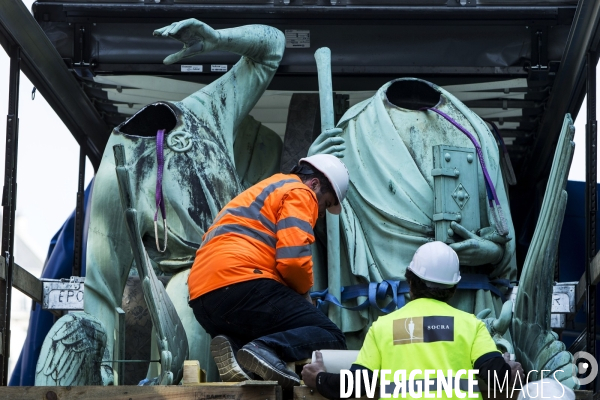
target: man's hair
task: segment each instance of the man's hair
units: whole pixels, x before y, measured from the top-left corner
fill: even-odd
[[[455,293],[456,289],[456,285],[450,288],[431,288],[427,286],[425,282],[410,270],[407,269],[405,273],[405,277],[409,284],[412,295],[412,300],[420,298],[429,298],[444,302],[449,301]]]
[[[328,178],[321,172],[313,167],[308,163],[304,162],[300,162],[300,164],[293,167],[290,173],[296,175],[304,182],[316,178],[320,181],[321,193],[325,194],[329,192],[333,194],[337,205],[337,196]]]

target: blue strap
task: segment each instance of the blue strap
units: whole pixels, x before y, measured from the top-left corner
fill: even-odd
[[[369,307],[370,303],[368,299],[361,304],[357,306],[351,307],[343,306],[337,298],[329,293],[327,288],[325,290],[318,292],[311,292],[311,298],[317,299],[317,307],[323,311],[326,312],[327,303],[330,303],[342,308],[353,311],[358,311],[363,310]],[[342,299],[344,298],[343,293],[343,287],[342,290]]]
[[[512,286],[508,280],[504,279],[498,279],[490,281],[488,276],[483,274],[461,274],[461,280],[456,287],[459,289],[466,289],[479,290],[481,289],[490,291],[497,296],[500,297],[503,302],[506,300],[502,292],[498,289],[496,285],[504,286],[510,289]]]
[[[370,306],[385,314],[389,313],[404,306],[405,302],[404,294],[409,293],[409,284],[405,281],[384,280],[380,283],[356,284],[358,285],[346,286],[341,288],[341,303],[336,297],[329,293],[328,289],[311,293],[311,298],[317,299],[317,306],[325,313],[328,302],[335,305],[335,306],[352,311],[358,311],[366,309]],[[510,281],[505,279],[497,279],[490,281],[488,276],[483,274],[461,274],[461,281],[457,284],[457,289],[488,290],[505,301],[505,297],[496,285],[512,288]],[[367,297],[367,300],[356,306],[350,307],[342,305],[342,303],[359,297]],[[382,308],[378,305],[378,301],[382,301],[388,296],[392,297],[392,301]]]

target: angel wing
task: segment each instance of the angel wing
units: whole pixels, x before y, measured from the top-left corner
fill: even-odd
[[[134,208],[131,201],[132,197],[129,174],[126,164],[124,150],[122,145],[114,146],[116,169],[129,237],[135,261],[142,283],[143,292],[157,337],[157,342],[161,356],[161,375],[159,382],[164,385],[178,384],[183,376],[183,365],[189,354],[188,341],[184,328],[175,308],[162,283],[158,280],[143,244],[139,228],[137,212]]]
[[[525,261],[519,284],[513,319],[513,338],[517,361],[521,362],[526,371],[550,371],[544,377],[550,375],[559,370],[555,377],[571,388],[578,388],[579,385],[574,373],[573,356],[565,350],[565,346],[551,328],[551,304],[554,284],[553,280],[559,240],[567,199],[565,188],[574,150],[573,138],[575,131],[571,117],[567,114],[564,120],[551,171],[538,221]],[[535,380],[543,378],[538,372],[531,378]]]
[[[101,321],[91,315],[84,312],[74,312],[64,316],[55,323],[44,341],[36,368],[35,386],[72,386],[88,384],[97,385],[103,385],[101,365],[106,346],[106,333]]]

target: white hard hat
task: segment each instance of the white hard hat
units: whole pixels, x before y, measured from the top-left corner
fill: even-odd
[[[318,154],[300,159],[299,162],[306,162],[325,175],[331,184],[338,201],[338,205],[333,205],[327,209],[331,213],[336,215],[341,213],[341,204],[345,197],[348,189],[349,181],[349,173],[346,167],[338,157],[328,154]]]
[[[415,253],[408,269],[424,281],[429,287],[448,288],[457,284],[461,278],[459,270],[459,260],[455,251],[445,243],[438,241],[434,241],[425,244],[419,247]]]

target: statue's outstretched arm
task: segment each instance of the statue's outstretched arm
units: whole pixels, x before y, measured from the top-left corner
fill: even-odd
[[[164,63],[171,64],[179,61],[184,58],[215,50],[231,52],[242,55],[241,59],[231,70],[209,85],[184,99],[182,103],[202,120],[210,118],[217,120],[220,132],[232,138],[226,137],[232,147],[233,131],[253,107],[266,89],[277,69],[285,48],[285,40],[282,32],[272,27],[261,25],[249,25],[240,27],[216,30],[204,23],[194,19],[188,19],[154,31],[154,36],[170,37],[184,43],[182,50],[165,58]]]

